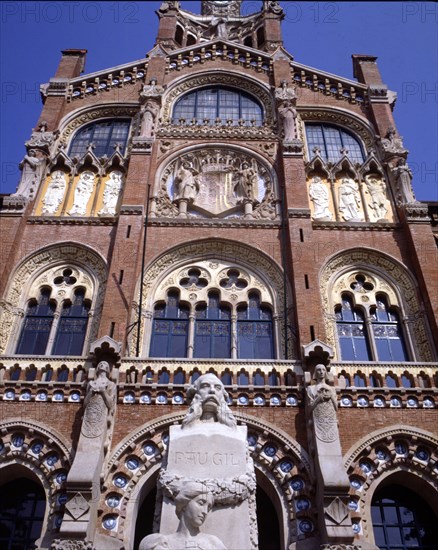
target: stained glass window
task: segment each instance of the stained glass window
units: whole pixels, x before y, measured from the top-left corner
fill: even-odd
[[[249,359],[270,359],[274,357],[272,321],[272,315],[269,308],[261,306],[259,296],[255,293],[249,293],[248,305],[240,306],[237,310],[237,328],[238,350],[238,358]]]
[[[172,123],[179,124],[182,118],[189,125],[194,118],[201,125],[206,119],[211,124],[215,124],[216,119],[220,119],[221,124],[226,124],[230,119],[234,125],[238,125],[240,120],[244,120],[246,125],[254,125],[259,126],[263,124],[263,113],[261,105],[251,96],[243,92],[232,89],[215,87],[198,90],[188,93],[176,102],[173,112]]]
[[[43,523],[46,505],[45,494],[43,488],[37,484],[27,479],[17,479],[4,485],[0,489],[0,547],[5,550],[30,550],[35,548],[34,542],[41,536],[41,531]]]
[[[382,296],[378,296],[376,302],[376,307],[372,313],[371,317],[372,321],[372,328],[377,350],[379,361],[407,361],[408,359],[398,314],[394,311],[389,309],[388,303],[386,297]]]
[[[342,360],[349,360],[356,361],[363,360],[368,361],[372,360],[370,350],[366,328],[363,314],[359,309],[353,308],[352,298],[347,295],[342,295],[342,304],[335,310],[338,337],[339,341]]]
[[[70,157],[76,157],[80,158],[86,153],[87,149],[90,144],[94,145],[93,153],[99,158],[105,155],[109,157],[114,153],[115,145],[119,143],[121,153],[124,154],[127,142],[130,124],[130,120],[108,120],[90,124],[79,130],[75,135],[71,143],[69,153]]]
[[[341,150],[346,148],[350,160],[354,163],[358,163],[362,164],[364,161],[364,157],[361,145],[355,137],[343,129],[334,126],[319,124],[306,124],[306,131],[308,150],[311,158],[315,156],[314,149],[316,146],[320,151],[321,157],[327,161],[335,163],[341,159],[342,155]]]
[[[438,533],[436,526],[437,520],[427,503],[415,493],[407,488],[395,485],[390,485],[376,492],[372,502],[371,511],[375,540],[375,544],[382,550],[431,550],[435,549]]]
[[[150,357],[186,357],[187,351],[187,346],[189,319],[189,309],[185,306],[180,305],[179,300],[179,296],[177,292],[172,291],[168,293],[167,302],[155,306],[150,353]]]
[[[229,308],[224,306],[220,305],[219,294],[215,292],[211,292],[208,297],[208,304],[204,305],[199,305],[196,310],[194,349],[194,357],[201,358],[227,358],[231,357],[231,313]]]
[[[38,300],[33,299],[29,301],[23,326],[16,352],[17,354],[26,355],[45,355],[49,336],[53,321],[53,317],[55,309],[55,305],[50,299],[51,289],[44,288],[40,290],[40,295]]]
[[[56,337],[52,355],[78,356],[82,355],[89,315],[90,305],[89,301],[85,300],[85,290],[79,287],[74,294],[73,302],[66,302],[63,307],[57,329]]]

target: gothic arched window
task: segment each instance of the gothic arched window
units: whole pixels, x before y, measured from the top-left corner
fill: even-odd
[[[89,301],[85,300],[85,290],[81,288],[77,288],[74,293],[73,301],[64,303],[59,322],[54,347],[51,355],[68,355],[66,356],[82,355],[83,347],[87,328],[90,305]]]
[[[315,147],[319,149],[321,157],[327,161],[335,163],[340,160],[343,155],[341,150],[347,150],[349,159],[354,163],[358,163],[362,164],[364,161],[364,156],[361,144],[356,137],[345,130],[335,126],[323,124],[306,123],[306,133],[309,156],[311,158],[315,155],[314,150]]]
[[[206,119],[211,124],[215,124],[216,120],[220,120],[221,124],[226,124],[230,119],[235,126],[241,120],[245,121],[246,125],[254,125],[259,126],[263,124],[263,111],[261,106],[258,101],[247,93],[228,88],[220,87],[210,87],[187,93],[176,102],[173,110],[172,123],[177,124],[183,119],[189,125],[195,118],[198,124],[202,124]]]
[[[28,479],[20,478],[3,485],[0,489],[0,547],[6,550],[24,549],[23,550],[34,548],[35,541],[40,537],[45,513],[46,503],[45,494],[43,488],[39,485]]]
[[[341,355],[342,360],[348,360],[357,361],[361,360],[368,361],[372,360],[370,350],[363,312],[358,309],[353,307],[353,303],[351,297],[346,294],[342,296],[342,303],[335,310],[337,329]]]
[[[375,543],[381,550],[406,550],[411,549],[432,550],[436,548],[437,534],[436,526],[437,520],[428,504],[414,492],[404,487],[396,485],[391,485],[378,490],[372,499],[371,511]]]
[[[20,338],[17,348],[16,353],[23,355],[45,355],[56,307],[55,303],[50,300],[51,289],[47,288],[41,288],[38,299],[31,299],[28,304]]]
[[[189,311],[188,307],[180,305],[178,292],[171,290],[168,294],[166,303],[156,304],[154,312],[152,334],[150,353],[150,357],[186,357],[187,353],[189,318]]]
[[[382,361],[404,361],[408,360],[405,345],[398,314],[394,309],[390,310],[386,297],[382,295],[377,296],[376,305],[371,314],[372,327],[378,355],[378,359]]]
[[[272,322],[272,314],[269,308],[261,306],[259,296],[254,292],[249,294],[248,299],[248,304],[243,306],[239,306],[237,310],[237,324],[238,358],[247,359],[272,359],[274,356],[273,339]]]
[[[215,292],[210,292],[208,296],[208,303],[199,305],[196,309],[195,320],[194,357],[199,358],[227,358],[231,357],[231,312],[229,307],[220,305],[219,294]]]
[[[120,144],[120,152],[124,155],[128,138],[130,124],[130,120],[106,120],[89,124],[79,130],[72,139],[69,150],[70,157],[76,157],[80,158],[86,153],[87,149],[90,144],[94,144],[93,152],[96,157],[111,156],[114,152],[116,144]]]

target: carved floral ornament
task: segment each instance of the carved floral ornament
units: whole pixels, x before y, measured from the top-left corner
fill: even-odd
[[[418,428],[414,430],[407,426],[401,425],[397,425],[373,432],[365,437],[345,454],[345,464],[350,481],[350,497],[348,506],[350,510],[353,525],[357,525],[356,532],[360,533],[357,542],[365,541],[372,542],[373,538],[373,526],[370,512],[373,495],[385,478],[397,473],[398,484],[403,484],[403,479],[414,476],[422,479],[423,487],[430,486],[431,495],[436,494],[438,478],[438,470],[436,469],[438,441],[434,435]],[[418,486],[419,479],[413,482]]]
[[[78,244],[66,243],[50,247],[31,255],[20,264],[10,278],[10,284],[2,304],[3,310],[0,319],[0,353],[6,353],[8,341],[10,348],[13,344],[11,336],[17,335],[26,304],[29,299],[36,296],[41,286],[49,286],[53,288],[53,298],[62,301],[72,293],[77,284],[86,289],[86,297],[93,300],[93,310],[95,315],[99,317],[102,306],[106,279],[106,266],[104,260],[95,252]],[[97,327],[96,323],[93,323],[90,333],[91,342],[95,337]],[[73,278],[75,283],[68,284]],[[65,274],[66,269],[69,273]]]
[[[281,503],[284,521],[290,521],[290,540],[286,543],[309,536],[316,530],[316,519],[312,511],[314,507],[310,460],[305,450],[295,441],[282,431],[259,419],[233,411],[238,424],[244,423],[248,428],[248,451],[256,467],[273,487]],[[136,518],[138,495],[144,494],[142,488],[147,481],[155,478],[166,454],[168,442],[169,427],[181,422],[185,413],[167,415],[153,421],[127,436],[114,451],[109,459],[104,478],[105,491],[102,495],[100,505],[100,515],[104,518],[109,515],[117,516],[117,521],[113,522],[112,535],[124,541],[127,548],[133,545],[126,525],[132,525]],[[99,528],[101,533],[108,534],[103,522]],[[233,485],[242,484],[241,478]],[[228,484],[224,478],[224,487]],[[218,455],[215,460],[221,460]]]
[[[243,217],[247,219],[274,219],[279,216],[276,208],[274,172],[254,156],[244,152],[223,147],[212,147],[201,149],[195,149],[185,153],[170,161],[161,172],[157,190],[151,212],[151,217],[205,217],[214,218]]]
[[[326,342],[336,350],[336,327],[334,313],[334,308],[342,291],[351,291],[355,298],[356,302],[364,304],[363,298],[369,298],[368,293],[375,293],[378,289],[387,295],[390,301],[403,307],[403,314],[407,321],[407,326],[413,341],[415,360],[428,362],[434,360],[434,353],[428,336],[429,332],[418,296],[415,282],[405,267],[391,257],[370,249],[355,249],[338,254],[331,258],[320,271],[320,290],[324,314],[326,334]],[[370,285],[360,290],[360,286],[365,284]],[[364,277],[363,281],[358,280],[357,275]]]
[[[48,526],[48,530],[59,528],[62,520],[64,500],[66,496],[65,487],[68,472],[72,462],[72,457],[69,449],[70,447],[54,429],[35,422],[29,422],[19,419],[12,419],[8,421],[0,423],[1,436],[0,441],[0,470],[19,464],[31,471],[39,480],[45,490],[47,505],[43,525]]]

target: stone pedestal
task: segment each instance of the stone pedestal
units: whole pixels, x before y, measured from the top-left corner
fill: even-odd
[[[247,433],[246,427],[230,428],[220,423],[199,423],[189,428],[171,427],[166,471],[163,480],[188,479],[207,482],[209,487],[213,487],[215,504],[202,527],[202,532],[217,536],[229,550],[238,550],[255,548],[253,541],[256,524],[255,513],[255,495],[248,492],[248,481],[253,473],[252,461],[248,462],[246,437]],[[164,495],[161,517],[160,533],[171,534],[177,530],[178,522],[173,501]]]

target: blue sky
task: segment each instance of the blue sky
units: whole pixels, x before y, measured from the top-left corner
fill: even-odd
[[[394,113],[398,129],[410,153],[408,160],[414,173],[414,190],[419,200],[438,200],[438,166],[437,161],[438,139],[438,4],[430,2],[280,2],[286,13],[283,28],[285,46],[298,62],[352,79],[351,53],[376,55],[384,82],[399,95]],[[153,47],[157,29],[157,18],[154,11],[160,7],[161,1],[135,2],[16,2],[4,0],[0,3],[1,22],[0,43],[1,84],[0,189],[2,193],[14,192],[19,180],[18,164],[25,153],[24,143],[29,137],[41,110],[39,86],[54,75],[60,58],[60,50],[70,48],[88,49],[85,73],[91,72],[140,59]],[[243,1],[242,13],[257,12],[261,5],[260,0]],[[200,1],[182,1],[182,7],[200,14]]]

